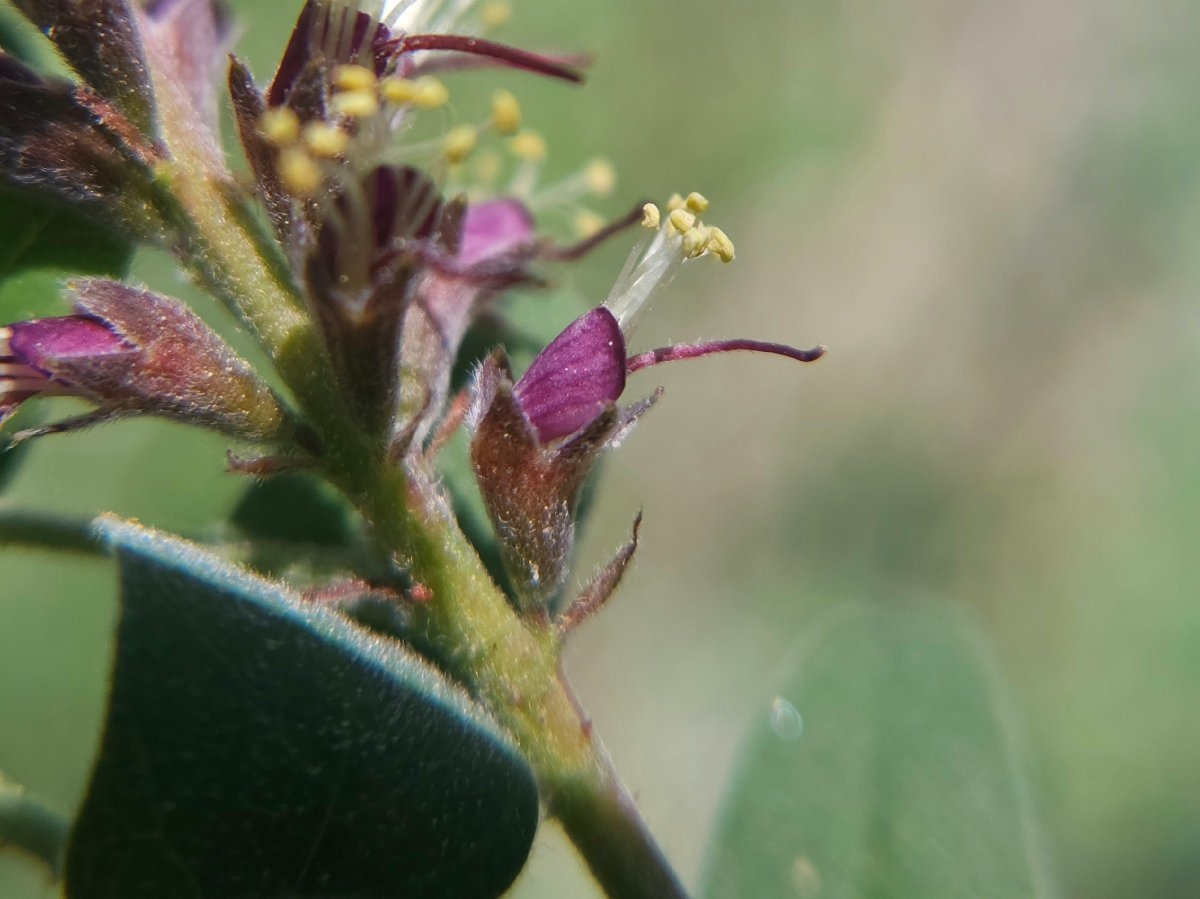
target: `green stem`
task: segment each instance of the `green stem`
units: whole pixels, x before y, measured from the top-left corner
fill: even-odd
[[[0,778],[0,850],[12,846],[45,863],[56,879],[60,876],[69,832],[69,822],[62,816],[48,809],[28,796],[22,789]]]

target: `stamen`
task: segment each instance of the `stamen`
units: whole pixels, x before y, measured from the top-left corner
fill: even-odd
[[[588,163],[584,171],[584,177],[591,192],[599,196],[609,195],[614,189],[616,184],[616,172],[611,162],[603,158],[597,158]]]
[[[478,133],[475,127],[467,125],[460,125],[450,130],[443,140],[443,154],[447,161],[453,164],[458,164],[463,162],[475,148],[478,142]]]
[[[314,196],[320,188],[323,182],[322,170],[315,160],[299,147],[287,147],[280,153],[278,167],[281,181],[290,193],[299,198],[306,198]]]
[[[683,234],[695,226],[697,220],[695,215],[680,207],[673,208],[668,217],[669,224],[679,233]],[[671,208],[669,203],[667,208]]]
[[[731,263],[735,257],[735,251],[734,244],[724,231],[718,227],[712,225],[709,229],[710,236],[708,249],[723,263]]]
[[[682,250],[685,256],[690,259],[696,258],[703,254],[707,249],[710,237],[709,229],[702,226],[689,228],[682,236]]]
[[[605,227],[605,219],[596,213],[589,210],[581,210],[576,215],[573,224],[576,233],[582,240],[591,237],[599,233]]]
[[[501,89],[494,92],[492,99],[492,121],[499,133],[503,135],[515,135],[520,128],[522,120],[522,114],[520,106],[516,98],[511,92]]]
[[[379,111],[379,102],[373,90],[353,90],[334,94],[330,102],[332,111],[336,114],[355,119],[369,119]]]
[[[523,161],[538,163],[543,162],[547,154],[547,146],[543,137],[535,131],[526,130],[513,137],[509,143],[510,150],[514,156]]]
[[[481,17],[484,27],[488,29],[497,28],[505,24],[511,19],[512,13],[511,5],[503,0],[493,0],[484,6]]]
[[[350,135],[333,125],[325,122],[312,122],[303,129],[303,140],[308,149],[317,157],[328,159],[335,159],[343,155],[350,145]]]
[[[333,85],[338,90],[354,92],[363,91],[375,91],[377,80],[376,75],[372,70],[360,65],[339,65],[333,72]]]
[[[300,121],[298,115],[290,107],[280,106],[266,110],[260,121],[260,131],[268,142],[277,147],[283,147],[293,144],[298,140],[300,133]]]
[[[693,191],[685,198],[675,193],[668,202],[665,220],[658,206],[647,202],[641,209],[641,222],[645,230],[641,239],[633,249],[604,304],[617,319],[622,330],[627,336],[656,295],[667,287],[684,261],[710,254],[725,262],[733,261],[734,253],[733,243],[723,230],[702,223],[697,215],[710,205],[704,196]]]

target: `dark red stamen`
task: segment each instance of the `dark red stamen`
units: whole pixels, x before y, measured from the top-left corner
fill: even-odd
[[[712,354],[733,351],[747,351],[767,353],[786,357],[801,362],[814,362],[826,353],[827,348],[823,346],[805,350],[785,345],[744,339],[735,339],[697,344],[686,344],[659,348],[627,358],[626,369],[629,374],[646,367],[665,362],[696,358]]]
[[[576,83],[583,82],[583,75],[575,69],[548,57],[496,42],[470,36],[439,34],[415,34],[402,37],[387,42],[386,46],[397,56],[408,53],[426,50],[433,51],[455,52],[487,57],[512,67]]]

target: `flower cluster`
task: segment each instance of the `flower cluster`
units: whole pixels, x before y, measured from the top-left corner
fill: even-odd
[[[532,615],[573,620],[614,587],[633,550],[627,546],[574,605],[559,603],[572,554],[579,493],[601,452],[619,443],[659,394],[620,406],[628,375],[660,363],[743,349],[812,362],[824,352],[748,340],[679,345],[630,354],[626,345],[639,318],[684,265],[703,258],[732,262],[735,248],[723,230],[704,221],[709,202],[699,193],[673,197],[663,208],[647,203],[606,224],[581,203],[614,188],[612,166],[594,159],[557,185],[538,185],[545,141],[524,126],[521,106],[509,91],[496,91],[487,117],[426,139],[413,135],[445,121],[452,92],[440,78],[449,70],[502,66],[569,82],[581,80],[575,58],[522,51],[484,36],[507,17],[507,6],[493,2],[307,0],[271,82],[261,86],[241,60],[228,65],[228,93],[250,179],[231,175],[219,144],[214,87],[230,25],[213,0],[107,0],[89,5],[60,0],[23,0],[18,5],[56,44],[79,77],[75,82],[53,80],[10,56],[0,56],[0,175],[8,185],[52,195],[109,223],[134,241],[164,246],[243,320],[277,361],[290,351],[270,325],[292,314],[318,335],[310,365],[330,372],[342,404],[366,443],[408,474],[416,503],[442,503],[431,459],[452,429],[467,421],[472,466],[519,609]],[[118,415],[158,414],[320,463],[330,436],[299,390],[295,407],[279,396],[206,325],[179,302],[113,280],[74,281],[75,314],[10,325],[0,331],[0,419],[31,398],[70,395],[92,402],[95,412],[50,427],[58,431]],[[606,300],[571,323],[516,378],[502,348],[481,360],[462,359],[469,331],[496,313],[496,300],[507,288],[542,285],[546,267],[572,259],[640,221],[641,235]],[[297,308],[263,310],[238,295],[239,284],[213,236],[211,221],[234,222],[257,241],[255,253]],[[538,232],[541,215],[567,211],[578,227],[578,244],[563,245]],[[462,394],[453,395],[452,373],[475,361],[475,375]],[[507,146],[511,179],[499,187],[505,163],[488,145]],[[101,46],[87,37],[96,27],[109,37]]]

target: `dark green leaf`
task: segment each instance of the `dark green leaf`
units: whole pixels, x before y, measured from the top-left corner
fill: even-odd
[[[397,644],[368,636],[334,613],[302,602],[282,588],[225,564],[195,546],[133,525],[108,520],[100,526],[121,561],[122,604],[110,701],[101,750],[68,850],[66,884],[70,899],[161,899],[169,896],[214,899],[429,897],[495,897],[504,891],[525,862],[538,818],[536,787],[528,767],[487,719],[455,687]]]
[[[300,473],[283,473],[258,481],[248,488],[232,514],[231,523],[248,537],[276,541],[285,541],[323,546],[347,546],[357,541],[358,533],[349,507],[333,490],[312,476]]]
[[[783,691],[770,702],[748,741],[720,823],[710,863],[706,895],[712,899],[763,897],[820,897],[824,899],[1029,899],[1046,892],[1025,784],[1015,762],[1005,714],[997,702],[997,687],[977,635],[954,609],[939,605],[870,605],[842,611],[802,644]]]
[[[89,274],[119,277],[126,271],[132,254],[132,246],[117,236],[112,229],[96,223],[56,202],[35,195],[0,188],[0,324],[32,317],[67,314],[68,310],[61,299],[61,282],[68,276]]]

